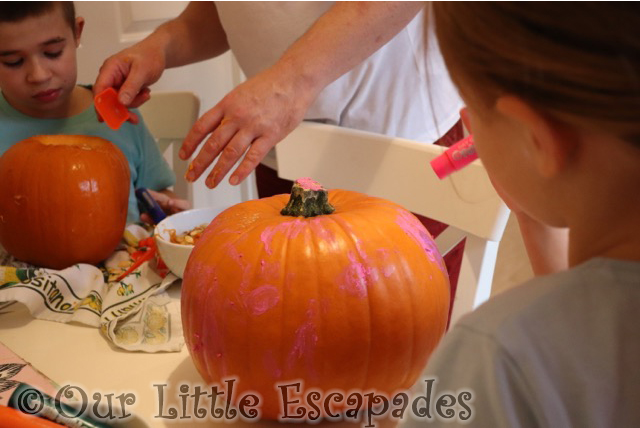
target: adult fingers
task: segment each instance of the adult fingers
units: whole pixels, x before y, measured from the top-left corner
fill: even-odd
[[[150,89],[149,87],[145,87],[141,89],[141,90],[134,98],[128,107],[132,108],[136,108],[148,101],[151,98]]]
[[[229,181],[231,185],[236,185],[243,181],[258,165],[275,144],[275,140],[272,138],[260,137],[253,142],[247,151],[242,161],[234,171],[231,176]]]
[[[132,63],[127,56],[119,53],[110,57],[104,61],[99,70],[99,73],[93,86],[93,90],[94,94],[98,94],[110,87],[119,88],[126,79],[130,71]]]
[[[222,121],[222,110],[215,107],[208,111],[196,121],[189,131],[182,144],[179,154],[181,159],[186,160],[193,154],[198,146],[206,136],[208,134],[218,128]]]
[[[122,81],[121,74],[117,66],[108,60],[100,67],[99,73],[93,86],[93,90],[94,94],[98,94],[110,87],[118,87]]]
[[[229,122],[219,124],[203,144],[200,150],[189,166],[186,179],[191,182],[197,180],[200,176],[214,160],[225,148],[237,132],[237,127]]]
[[[241,130],[235,134],[233,138],[224,148],[221,153],[217,162],[208,176],[205,183],[210,188],[215,188],[238,161],[251,145],[254,138],[252,133]]]
[[[150,94],[150,89],[146,86],[134,99],[130,104],[129,108],[136,108],[143,104],[150,99],[151,95]],[[133,124],[138,124],[140,121],[140,117],[135,113],[129,110],[129,116],[127,120]]]
[[[142,96],[147,85],[151,84],[146,68],[138,62],[133,62],[130,70],[118,92],[118,100],[126,106],[130,106],[136,97]]]

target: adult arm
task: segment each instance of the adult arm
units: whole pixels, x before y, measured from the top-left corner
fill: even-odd
[[[286,51],[276,64],[238,86],[198,120],[184,141],[180,155],[183,160],[189,158],[209,133],[211,133],[192,163],[187,179],[194,182],[219,155],[218,160],[208,177],[206,183],[208,187],[215,187],[246,152],[243,160],[231,176],[230,183],[237,184],[249,175],[271,148],[296,127],[302,120],[309,106],[324,87],[361,62],[394,37],[424,6],[424,2],[338,2],[316,21],[312,27]]]
[[[178,17],[158,27],[152,34],[129,48],[123,50],[108,58],[102,66],[93,88],[96,94],[109,87],[119,88],[119,101],[130,107],[137,107],[149,99],[149,86],[158,80],[166,68],[176,67],[200,61],[220,55],[229,49],[225,33],[220,22],[217,10],[214,2],[191,2]]]

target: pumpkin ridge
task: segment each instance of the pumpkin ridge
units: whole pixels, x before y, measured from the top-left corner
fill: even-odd
[[[205,358],[200,360],[205,366],[207,371],[211,373],[219,372],[224,376],[226,364],[226,349],[223,347],[224,341],[219,340],[217,346],[220,347],[219,351],[221,355],[220,362],[217,364],[218,368],[212,366],[216,365],[209,359]],[[204,327],[208,320],[204,317],[200,317],[200,325],[198,329],[201,333],[197,340],[201,341],[201,346],[205,348],[211,348],[216,345],[210,343],[210,336],[204,332],[208,330]],[[204,305],[203,310],[208,311],[209,302],[213,301],[208,297],[215,292],[215,287],[210,287],[206,290],[207,298],[203,299]],[[214,327],[215,333],[219,338],[220,330],[219,322],[215,316],[216,324]]]
[[[408,344],[411,347],[405,350],[408,357],[410,366],[416,365],[414,354],[416,341],[415,336],[416,313],[415,309],[416,299],[408,299],[410,309],[410,313],[412,321],[410,324],[411,331],[408,335],[411,339]],[[399,209],[405,210],[398,205],[389,201],[385,201],[378,198],[378,201],[369,200],[363,201],[367,209],[371,209],[376,204],[384,203],[382,208],[389,211],[389,217],[396,216]],[[403,296],[407,296],[411,295],[411,291],[412,285],[404,282],[397,284],[395,280],[392,285],[387,286],[385,292]],[[400,385],[406,385],[408,380],[411,375],[410,371],[406,371]],[[395,381],[387,375],[383,383],[386,386]],[[380,223],[373,220],[368,216],[361,216],[367,221],[378,225]],[[379,228],[374,229],[384,237],[384,231]],[[393,252],[393,257],[402,258],[397,252]],[[398,285],[403,287],[401,290],[396,288]],[[390,394],[394,391],[383,391]],[[396,227],[400,227],[396,222]],[[393,264],[398,266],[398,263]]]
[[[416,335],[418,334],[415,329],[417,314],[421,307],[416,307],[416,303],[413,299],[411,302],[412,316],[414,320],[411,324],[413,330],[411,335],[414,339],[412,342],[412,351],[410,355],[411,361],[411,366],[414,367],[418,364],[419,358],[419,353],[416,353],[415,343],[417,343]],[[407,211],[399,211],[397,215],[406,220],[411,219],[416,225],[419,228],[423,227],[422,223],[415,216],[415,215]],[[404,228],[401,224],[396,221],[397,227],[401,229],[407,237],[409,239],[425,251],[426,253],[427,251],[419,241]],[[448,280],[448,273],[441,258],[437,260],[439,267]],[[406,385],[412,375],[410,372],[406,372],[403,380],[403,384]],[[435,246],[431,232],[424,226],[433,245]],[[423,363],[423,367],[420,373],[423,371],[428,360]],[[431,260],[431,256],[427,255],[427,259]],[[434,268],[430,265],[429,271]]]
[[[338,196],[337,201],[333,199],[332,203],[335,207],[334,215],[322,217],[322,223],[333,222],[335,228],[341,230],[342,233],[333,233],[336,235],[340,235],[344,237],[348,236],[351,242],[353,247],[356,247],[356,242],[353,237],[353,233],[350,233],[350,229],[344,225],[349,223],[345,219],[345,214],[350,213],[351,215],[351,208],[348,203],[343,204],[340,198],[340,194],[344,195],[349,193],[355,196],[356,192],[348,192],[337,190]],[[369,317],[368,327],[367,329],[369,336],[367,342],[369,344],[369,348],[364,359],[367,363],[366,367],[362,374],[360,382],[361,388],[365,386],[367,381],[369,378],[369,362],[371,354],[371,307],[371,302],[368,300],[366,304],[362,304],[367,308],[367,313]],[[352,386],[350,385],[345,388],[348,389],[356,389],[357,385]],[[337,288],[342,289],[341,284],[336,284]],[[365,355],[365,353],[359,351],[358,354]],[[348,304],[345,309],[349,311]],[[369,299],[369,293],[367,293],[367,299]],[[328,228],[325,224],[324,229]]]
[[[255,270],[259,267],[253,262],[256,260],[246,260],[244,256],[240,267],[242,278],[240,289],[235,289],[235,294],[242,309],[242,318],[246,326],[252,325],[252,320],[247,306],[246,297],[253,289],[250,290],[246,289],[245,282],[252,284],[255,276]],[[238,369],[249,379],[253,379],[255,375],[253,356],[260,354],[256,349],[256,343],[253,329],[249,329],[247,334],[242,335],[242,349],[247,357],[243,359],[243,367]],[[247,239],[261,222],[262,218],[258,217],[255,221],[249,224],[244,224],[242,232],[238,234],[237,239],[232,242],[234,244],[242,239]],[[239,384],[243,384],[248,381],[239,375],[231,374],[237,376]],[[233,365],[237,364],[237,358]]]
[[[285,367],[285,354],[284,350],[285,346],[285,338],[282,332],[286,332],[286,324],[287,304],[289,303],[287,299],[287,293],[283,285],[280,289],[280,322],[280,326],[279,330],[282,334],[279,335],[278,350],[277,354],[274,358],[278,361],[278,367]],[[287,271],[288,260],[283,256],[280,262],[281,263],[280,268],[283,271]],[[279,377],[281,382],[284,373],[280,370]],[[286,253],[288,245],[283,248],[283,255],[288,254]],[[266,248],[263,248],[263,253],[266,254]]]
[[[371,350],[372,340],[372,329],[371,306],[370,293],[367,285],[366,293],[367,305],[366,303],[368,318],[368,326],[367,330],[368,332],[366,356],[365,360],[366,364],[364,371],[364,376],[361,382],[360,391],[364,391],[369,380],[370,374],[370,363],[372,348]],[[343,235],[347,236],[355,248],[358,248],[357,242],[353,235],[352,231],[342,215],[334,215],[330,217],[347,233]],[[358,251],[358,257],[360,257],[360,251]]]
[[[412,321],[410,324],[411,329],[410,336],[413,340],[410,340],[410,349],[408,353],[409,357],[409,363],[412,368],[417,364],[416,360],[417,360],[415,352],[416,352],[416,331],[415,326],[417,322],[417,318],[416,313],[417,313],[416,306],[417,304],[415,299],[409,299],[410,311]],[[407,385],[409,379],[412,374],[410,371],[405,371],[404,376],[402,380],[401,385]],[[406,283],[402,292],[406,293],[408,287]]]
[[[413,367],[416,363],[415,353],[416,333],[415,329],[416,321],[416,299],[408,299],[412,322],[410,323],[411,331],[408,335],[411,339],[409,343],[410,348],[406,350],[406,354],[409,360],[408,363]],[[387,202],[383,205],[383,209],[388,210],[388,215],[395,218],[398,214],[398,211],[404,211],[404,208],[390,201],[384,201]],[[391,290],[392,294],[394,291],[399,295],[411,295],[411,291],[412,285],[402,282],[398,285],[403,286],[402,290]],[[407,385],[408,380],[413,374],[409,371],[405,371],[404,376],[399,384],[402,385]],[[393,266],[403,266],[405,271],[407,270],[406,265],[396,262]],[[403,257],[396,252],[391,255],[397,259],[399,259]],[[398,223],[394,221],[395,226],[399,229],[402,229]],[[389,380],[387,377],[385,385],[389,385]],[[404,276],[409,272],[403,272]],[[367,201],[368,204],[373,202],[371,201]],[[386,391],[390,393],[394,391]]]
[[[295,258],[296,254],[295,247],[292,252],[290,249],[291,237],[288,231],[296,225],[302,219],[296,218],[292,219],[282,220],[280,224],[285,224],[288,226],[287,230],[281,232],[286,236],[281,252],[281,258],[287,266],[295,266],[295,263],[290,260],[291,258]],[[293,361],[291,356],[296,343],[288,347],[285,347],[288,336],[283,336],[283,341],[281,349],[282,366],[285,372],[292,370]],[[287,280],[285,274],[285,280],[283,286],[283,294],[288,294],[284,288],[290,286],[298,288],[297,284],[290,285]],[[282,319],[284,326],[283,331],[288,334],[290,326],[287,322],[286,316]],[[285,381],[296,380],[285,377]],[[296,332],[301,326],[299,323],[295,330]],[[305,230],[309,227],[305,224]],[[289,310],[285,310],[285,313],[289,313]],[[288,270],[283,269],[286,273]],[[289,372],[286,376],[290,376]]]
[[[63,202],[68,199],[55,197],[53,201],[46,189],[48,180],[44,179],[39,179],[39,188],[38,195],[45,198],[49,204],[56,201],[57,204],[48,206],[46,211],[58,212],[63,210]],[[51,233],[47,233],[48,229],[46,223],[42,222],[43,225],[41,230],[44,236],[57,241],[64,247],[71,248],[75,257],[75,246],[70,241],[75,241],[75,237],[69,235],[65,236],[56,235],[51,237]],[[68,182],[70,174],[69,168],[65,167],[70,158],[65,158],[54,168],[63,174],[62,178],[63,182]],[[45,160],[54,156],[53,150],[55,150],[55,146],[47,146],[49,149],[42,150],[41,155]],[[69,230],[70,218],[64,215],[61,220],[65,230]],[[51,255],[52,260],[55,260],[56,265],[61,265],[60,253],[57,252]],[[45,260],[38,263],[44,265]]]
[[[276,316],[280,320],[281,328],[271,330],[277,332],[277,338],[270,334],[269,338],[272,339],[273,349],[277,351],[269,356],[277,361],[276,366],[282,367],[281,357],[283,346],[283,336],[281,332],[283,331],[285,319],[284,300],[285,293],[282,288],[276,287],[278,294],[277,309],[272,307],[263,313],[273,315],[275,310],[278,311]],[[249,379],[262,378],[268,378],[278,382],[283,373],[270,370],[265,353],[258,349],[258,352],[252,352],[248,354],[256,357],[247,359],[248,364],[247,371]],[[264,264],[273,262],[267,261],[271,258],[263,244],[260,251],[251,262],[253,267],[250,272],[250,282],[255,284],[255,279],[264,276],[263,272]],[[245,307],[247,320],[251,323],[252,327],[248,336],[249,342],[247,349],[254,347],[260,342],[255,339],[261,335],[261,322],[256,321],[260,315],[250,314],[250,309]],[[280,270],[286,270],[282,266],[284,258],[281,254],[280,257],[272,257],[280,260]],[[266,282],[251,289],[252,292],[270,283]],[[251,388],[255,390],[261,389],[263,385],[258,385],[259,388]]]
[[[364,201],[362,211],[356,210],[353,213],[361,214],[362,220],[374,225],[379,226],[380,222],[376,221],[366,214],[370,210],[376,207],[385,211],[385,215],[391,217],[396,215],[397,210],[402,207],[391,202],[379,198],[375,199],[368,199]],[[411,291],[412,285],[401,281],[399,284],[394,280],[392,284],[386,284],[385,291],[386,295],[407,296],[412,295]],[[415,346],[414,333],[414,328],[415,322],[411,322],[410,326],[412,330],[410,335],[411,339],[407,344],[411,347],[404,350],[409,359],[408,364],[415,364],[413,356]],[[382,382],[386,389],[380,392],[388,394],[395,392],[386,390],[387,386],[396,382],[390,371],[384,371],[387,375]],[[415,321],[414,299],[409,299],[411,319]],[[368,227],[367,230],[375,230],[380,236],[385,236],[385,232],[378,227]],[[408,377],[412,374],[408,371],[405,371],[404,376],[400,385],[405,385]],[[392,255],[397,258],[402,258],[396,251]],[[403,289],[398,289],[399,285]],[[389,359],[388,363],[393,363]],[[381,271],[378,274],[383,275]]]
[[[324,291],[320,286],[319,276],[315,275],[314,278],[314,287],[316,299],[320,314],[317,317],[316,325],[317,339],[317,344],[322,344],[323,348],[326,347],[324,337],[327,337],[326,326],[322,312],[323,304],[323,300],[322,296]],[[318,228],[324,229],[323,221],[316,222],[312,221],[309,223],[310,234],[312,242],[312,247],[315,251],[317,253],[319,249],[319,242],[325,238],[319,233],[316,232]],[[327,365],[326,360],[323,360],[320,372],[320,381],[322,381],[322,375],[326,373],[327,369]],[[314,268],[316,272],[320,272],[321,267],[320,264],[319,257],[314,257]],[[333,216],[326,216],[321,220],[325,220]],[[317,349],[320,353],[324,353],[324,349]]]
[[[396,204],[378,198],[378,202],[383,202],[382,206],[374,204],[375,199],[367,197],[351,205],[348,211],[348,219],[343,216],[332,216],[335,222],[339,219],[348,224],[368,223],[371,226],[363,227],[370,235],[374,230],[380,237],[385,237],[385,233],[376,226],[380,223],[375,219],[372,219],[369,211],[375,207],[379,210],[384,209],[384,216],[392,219],[398,215],[398,210],[403,208]],[[415,323],[411,323],[412,332],[407,333],[408,343],[411,348],[406,349],[407,362],[411,364],[416,364],[415,348],[416,338]],[[411,295],[411,288],[410,284],[402,283],[398,284],[394,283],[386,286],[384,292],[392,295],[396,293],[403,295]],[[349,237],[353,240],[354,246],[357,250],[357,255],[363,264],[367,264],[365,259],[362,255],[361,246],[353,238],[354,233],[349,233]],[[386,387],[391,383],[395,383],[391,373],[389,371],[387,377],[381,382],[377,382]],[[368,307],[372,309],[371,294],[368,286],[371,282],[371,278],[367,276],[367,298],[369,301]],[[411,319],[416,320],[415,300],[409,299],[411,310]],[[404,373],[401,385],[406,385],[409,380],[414,374],[408,371]],[[404,266],[403,272],[402,276],[408,276],[412,271],[407,271],[405,265],[401,263],[394,263],[394,265]],[[370,383],[370,367],[367,367],[367,374],[365,379]],[[369,321],[370,333],[373,334],[373,322]],[[394,221],[392,223],[402,232],[402,227]],[[369,351],[368,355],[371,356],[371,341],[369,341]],[[392,255],[397,258],[402,259],[395,251]],[[402,290],[396,289],[397,284],[403,286]],[[378,389],[382,392],[390,393],[393,391],[384,391],[384,389]],[[387,363],[393,362],[387,358]],[[368,388],[367,383],[362,388]],[[368,311],[371,319],[372,312]],[[369,356],[366,361],[371,361]]]
[[[185,308],[196,306],[202,313],[212,312],[209,308],[215,299],[212,298],[219,287],[217,271],[217,267],[213,267],[211,278],[214,285],[205,287],[201,283],[197,283],[197,288],[191,292],[182,294],[181,301],[183,325],[189,326],[189,335],[185,329],[185,341],[189,345],[189,350],[198,370],[204,369],[209,373],[219,374],[220,383],[226,372],[226,348],[221,348],[225,343],[221,336],[222,335],[217,313],[210,318],[199,316]],[[215,349],[221,357],[217,359],[201,358],[198,353],[200,349]],[[187,263],[187,269],[202,265],[202,261],[195,257]],[[207,245],[203,234],[200,247],[194,249],[194,256],[199,248]],[[193,275],[186,271],[184,281],[188,280],[187,275]],[[205,328],[207,323],[210,328]],[[212,324],[211,318],[214,320]]]
[[[254,224],[258,230],[256,233],[267,228],[278,228],[277,233],[283,234],[287,239],[283,239],[283,244],[276,249],[269,250],[266,243],[260,240],[261,246],[260,252],[256,258],[256,269],[262,269],[261,262],[270,263],[275,263],[268,260],[275,260],[278,264],[278,276],[287,271],[289,248],[290,239],[288,235],[289,231],[289,227],[285,227],[289,224],[293,225],[294,221],[283,221],[278,204],[274,204],[273,209],[273,213],[260,219]],[[276,383],[283,381],[286,369],[287,351],[285,348],[285,334],[281,333],[287,331],[287,323],[286,310],[288,302],[286,299],[288,293],[283,287],[279,287],[279,311],[278,315],[280,327],[279,330],[278,340],[274,347],[276,351],[272,356],[276,363],[276,366],[286,368],[276,373],[269,372],[269,375],[276,377]],[[259,373],[263,372],[266,368],[264,359],[257,362]]]
[[[46,222],[32,220],[36,213],[34,207],[30,206],[32,201],[30,201],[27,196],[25,202],[27,205],[25,212],[30,218],[29,223],[33,225],[37,225],[37,234],[36,236],[47,237],[47,231]],[[36,194],[40,200],[43,196],[41,195],[47,196],[47,192],[43,192],[43,180],[37,180],[36,184],[37,188]],[[47,155],[41,151],[36,151],[33,156],[43,157],[47,158]],[[21,173],[20,182],[23,180],[28,179],[25,175],[26,170],[20,169]],[[48,210],[53,209],[49,205]],[[52,255],[52,258],[56,258],[56,255]],[[55,261],[56,265],[58,262],[56,259]],[[66,222],[66,218],[62,220]],[[40,162],[38,158],[36,161]],[[52,210],[55,212],[55,208]]]
[[[284,288],[284,284],[281,289],[281,303],[282,313],[280,319],[280,332],[286,332],[286,323],[287,305],[289,302],[287,298],[288,293]],[[284,334],[280,334],[280,339],[277,358],[279,367],[286,367],[285,339]],[[287,249],[288,245],[284,245],[283,252],[284,257],[282,257],[281,263],[285,264],[279,267],[285,271],[288,261],[286,257],[288,253]],[[284,377],[284,370],[280,374],[281,378],[278,380],[282,381]],[[285,242],[288,244],[288,240]],[[266,252],[266,249],[263,250]]]

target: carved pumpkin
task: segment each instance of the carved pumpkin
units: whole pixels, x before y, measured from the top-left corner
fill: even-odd
[[[127,216],[130,181],[129,166],[123,153],[112,143],[99,137],[85,136],[52,135],[33,137],[22,141],[9,148],[0,158],[0,244],[17,259],[38,266],[56,269],[62,269],[77,263],[98,263],[109,256],[122,238]]]
[[[429,233],[411,213],[394,203],[351,191],[337,190],[327,191],[310,179],[296,181],[288,206],[288,194],[238,204],[221,213],[207,228],[194,249],[187,264],[182,287],[182,317],[185,339],[197,370],[208,383],[223,385],[223,379],[235,379],[234,394],[237,398],[249,390],[259,393],[262,417],[272,419],[282,416],[280,383],[303,381],[303,390],[315,389],[323,392],[373,389],[391,395],[399,389],[411,387],[422,371],[429,356],[445,331],[449,304],[449,284],[446,269]]]

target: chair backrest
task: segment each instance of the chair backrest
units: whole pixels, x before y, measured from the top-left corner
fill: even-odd
[[[353,190],[394,201],[413,212],[450,225],[435,238],[440,252],[444,255],[466,238],[465,246],[451,318],[451,323],[489,298],[498,246],[509,216],[509,210],[496,193],[487,176],[482,163],[478,160],[443,180],[438,179],[430,166],[430,161],[443,152],[446,148],[410,140],[318,123],[304,122],[276,146],[278,173],[281,178],[293,180],[303,177],[309,177],[322,183],[325,187]]]
[[[193,204],[192,186],[184,178],[188,164],[180,159],[178,155],[180,145],[199,115],[200,102],[197,96],[190,92],[153,92],[150,100],[139,108],[145,122],[151,133],[155,138],[162,153],[171,148],[170,164],[176,174],[176,183],[173,190],[182,198],[186,199]]]

